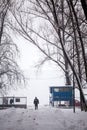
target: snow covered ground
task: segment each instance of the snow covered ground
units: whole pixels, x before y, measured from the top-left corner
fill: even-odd
[[[12,108],[1,110],[0,111],[0,130],[87,130],[87,112],[81,112],[80,109],[76,109],[76,113],[73,113],[73,109],[66,109],[54,108],[50,106],[42,106],[41,108],[40,106],[38,110],[34,110],[34,108],[32,107],[28,107],[27,109],[19,108]]]

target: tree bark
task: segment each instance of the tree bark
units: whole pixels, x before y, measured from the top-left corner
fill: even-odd
[[[87,0],[80,0],[81,2],[82,7],[85,15],[86,21],[87,19]]]

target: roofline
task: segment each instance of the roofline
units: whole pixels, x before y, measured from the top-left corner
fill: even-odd
[[[50,86],[50,88],[64,88],[71,87],[72,88],[74,86],[70,85],[65,85],[67,86]]]

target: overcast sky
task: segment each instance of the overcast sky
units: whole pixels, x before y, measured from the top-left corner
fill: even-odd
[[[26,42],[24,39],[20,38],[15,38],[15,41],[20,51],[20,53],[19,64],[21,68],[24,72],[27,79],[28,84],[25,85],[25,88],[14,90],[16,91],[12,90],[11,91],[10,95],[15,96],[27,96],[28,100],[28,104],[32,104],[33,102],[34,97],[37,96],[39,98],[41,106],[43,104],[48,104],[49,102],[49,87],[51,86],[55,86],[64,85],[64,77],[62,72],[60,68],[56,67],[55,65],[50,62],[51,63],[46,63],[42,68],[37,71],[37,68],[33,67],[37,64],[38,61],[41,57],[42,56],[40,52],[35,46],[31,44]]]

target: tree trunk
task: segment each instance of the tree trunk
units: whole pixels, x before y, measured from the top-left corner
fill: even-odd
[[[87,0],[80,0],[81,2],[82,7],[85,15],[86,21],[87,19]]]

